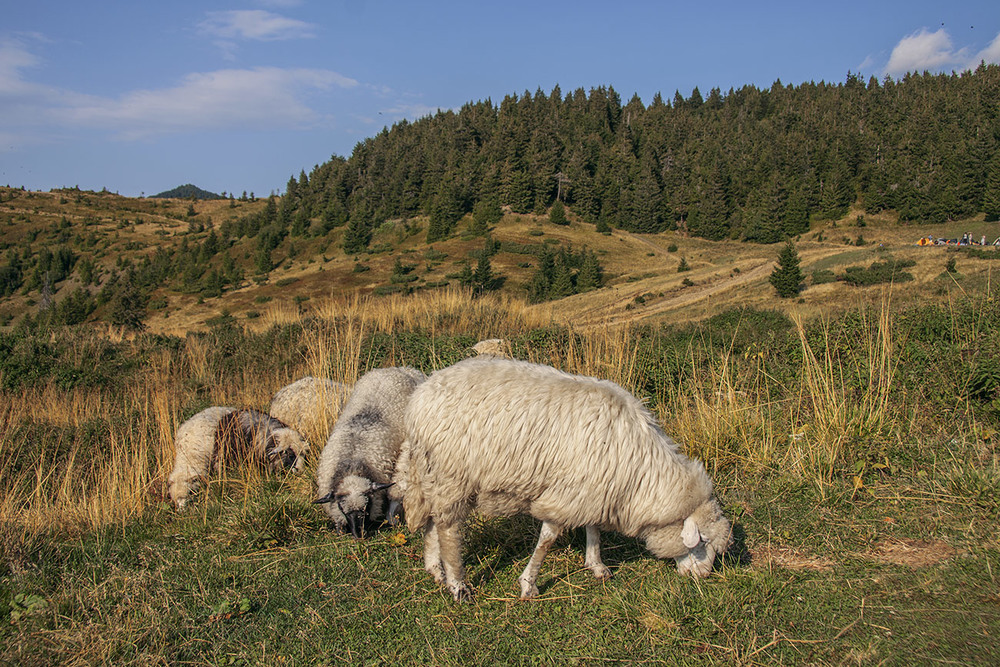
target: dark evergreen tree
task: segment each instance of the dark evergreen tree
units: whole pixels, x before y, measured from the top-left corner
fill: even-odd
[[[778,264],[769,277],[769,281],[780,298],[789,298],[797,296],[800,292],[803,279],[803,274],[800,268],[800,260],[794,245],[789,239],[778,255]]]
[[[983,197],[982,209],[986,214],[986,222],[993,222],[1000,221],[1000,151],[990,160]]]
[[[114,325],[137,331],[145,329],[144,321],[147,315],[146,306],[148,298],[137,282],[134,270],[129,270],[125,275],[109,285],[111,292],[108,301],[108,319]]]
[[[360,214],[351,217],[345,230],[342,242],[342,246],[346,254],[357,254],[366,250],[371,240],[372,233],[368,221]]]
[[[551,223],[559,225],[568,225],[569,221],[566,216],[563,204],[557,199],[552,205],[549,212],[549,219]]]
[[[476,203],[473,212],[473,223],[471,231],[478,236],[486,236],[491,228],[500,222],[502,215],[502,211],[496,198],[492,197]]]
[[[566,297],[575,293],[575,286],[573,280],[573,276],[570,268],[565,262],[557,262],[555,269],[555,274],[549,292],[549,297],[555,299]]]
[[[264,246],[259,247],[254,257],[254,267],[257,274],[264,275],[268,274],[274,267],[270,248]]]
[[[496,286],[497,279],[493,272],[489,254],[484,251],[480,255],[473,277],[472,286],[475,293],[480,294],[487,291],[492,291]]]
[[[590,251],[585,251],[583,257],[576,281],[576,288],[579,293],[587,292],[600,287],[602,279],[602,270],[596,255]]]

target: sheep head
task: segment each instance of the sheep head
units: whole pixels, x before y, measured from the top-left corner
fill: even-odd
[[[732,528],[730,522],[723,514],[721,508],[715,499],[710,499],[701,505],[682,522],[678,522],[649,531],[645,536],[647,547],[658,558],[675,558],[679,573],[699,577],[706,577],[711,571],[716,556],[726,551],[732,542]]]
[[[284,470],[289,469],[297,473],[302,468],[305,462],[305,455],[309,449],[309,444],[298,432],[286,427],[275,430],[268,442],[266,453],[267,466],[275,470]]]
[[[377,483],[355,475],[346,476],[339,486],[326,495],[313,501],[314,504],[335,503],[339,512],[333,514],[333,521],[340,530],[345,532],[349,530],[354,537],[359,539],[364,535],[365,521],[373,495],[392,486],[393,483]]]

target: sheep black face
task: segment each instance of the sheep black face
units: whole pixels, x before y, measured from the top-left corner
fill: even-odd
[[[334,523],[344,532],[350,531],[356,539],[362,538],[366,532],[367,518],[373,495],[392,486],[392,483],[375,483],[359,477],[351,476],[343,481],[339,487],[325,496],[315,500],[313,504],[335,503],[343,520],[334,519]]]

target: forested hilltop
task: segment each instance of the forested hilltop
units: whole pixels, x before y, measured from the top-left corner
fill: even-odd
[[[679,229],[704,238],[773,242],[808,230],[810,219],[839,218],[857,200],[868,213],[894,209],[902,221],[942,222],[986,212],[988,220],[1000,217],[1000,120],[1000,66],[982,64],[973,72],[865,80],[850,73],[844,83],[775,84],[768,90],[748,85],[724,94],[718,89],[665,100],[658,94],[647,106],[636,96],[624,104],[614,88],[578,89],[565,96],[557,85],[549,94],[507,95],[498,106],[488,99],[411,122],[403,121],[358,145],[349,159],[336,158],[288,182],[289,208],[322,217],[330,227],[348,223],[344,247],[355,250],[365,247],[373,230],[386,220],[429,214],[428,240],[444,237],[476,203],[494,201],[516,213],[542,212],[558,198],[583,220],[639,233]]]

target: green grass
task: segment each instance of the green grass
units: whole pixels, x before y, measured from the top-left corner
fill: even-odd
[[[38,537],[20,546],[7,534],[5,565],[0,585],[0,661],[9,664],[109,663],[120,664],[415,664],[588,664],[611,661],[669,664],[927,664],[939,661],[994,665],[999,658],[1000,603],[996,579],[1000,566],[992,515],[927,494],[892,501],[880,495],[899,491],[898,479],[851,500],[851,484],[822,500],[809,487],[775,483],[731,486],[721,494],[735,521],[737,544],[706,581],[679,577],[671,564],[651,558],[636,540],[605,534],[605,560],[615,573],[609,582],[597,582],[583,566],[583,531],[564,537],[543,564],[539,599],[527,602],[516,599],[516,581],[537,536],[537,522],[525,518],[473,520],[467,528],[466,563],[478,598],[471,604],[456,604],[422,569],[420,537],[389,529],[362,541],[332,532],[314,507],[291,487],[274,480],[245,504],[212,495],[181,516],[162,506],[125,525],[72,539]],[[948,539],[953,549],[938,560],[915,567],[891,562],[879,554],[880,545]],[[794,555],[783,566],[775,554]]]
[[[746,308],[720,313],[700,324],[587,334],[559,326],[527,325],[495,302],[457,301],[453,310],[422,311],[419,299],[407,300],[381,324],[356,325],[363,313],[290,321],[253,333],[231,318],[186,339],[148,335],[115,342],[82,330],[20,330],[0,337],[0,664],[606,664],[997,664],[1000,627],[1000,539],[995,528],[1000,502],[1000,322],[994,294],[983,292],[944,306],[907,304],[891,312],[861,309],[827,321],[800,323],[779,312]],[[598,583],[583,565],[584,531],[573,531],[558,542],[542,566],[537,601],[517,600],[517,579],[537,539],[538,523],[530,518],[473,519],[467,528],[465,560],[477,600],[460,606],[422,570],[422,536],[388,529],[359,542],[333,532],[311,499],[312,472],[291,478],[250,477],[213,484],[179,515],[159,495],[175,425],[207,405],[245,402],[260,408],[285,380],[309,373],[354,380],[350,370],[409,363],[429,372],[465,357],[474,341],[500,334],[508,338],[515,356],[614,379],[648,401],[669,432],[707,463],[737,541],[705,581],[681,578],[672,563],[655,560],[636,539],[605,533],[604,557],[615,577]],[[828,443],[836,452],[810,468],[806,458]]]

